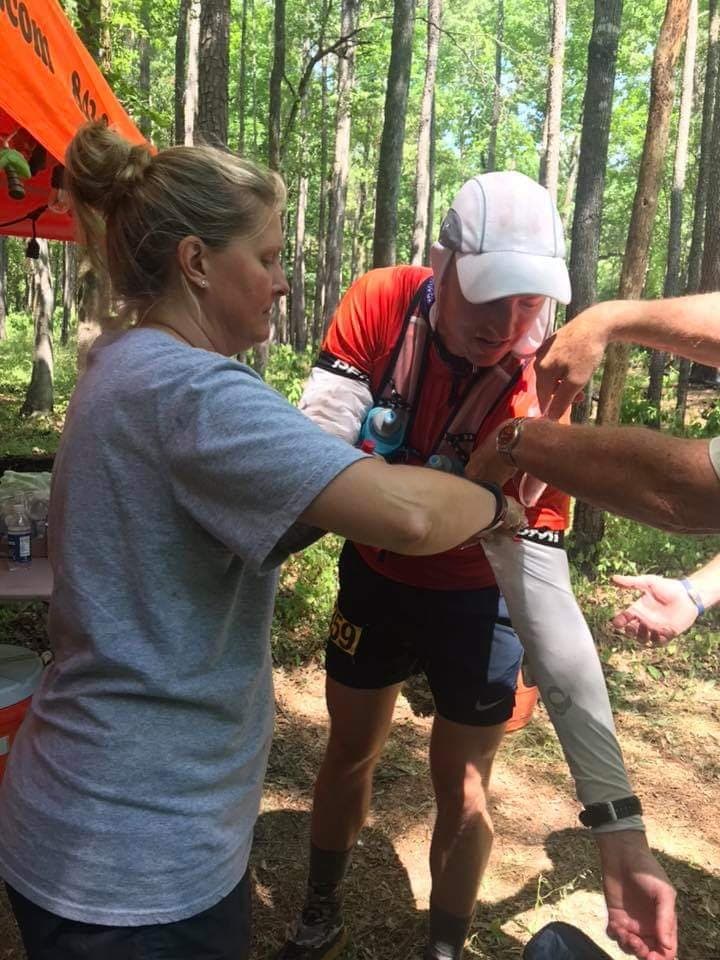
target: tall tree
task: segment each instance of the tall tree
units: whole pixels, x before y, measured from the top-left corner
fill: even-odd
[[[485,168],[487,172],[495,171],[496,167],[497,138],[502,104],[502,82],[504,31],[505,21],[504,0],[497,0],[497,5],[495,35],[495,63],[491,121],[488,142],[486,163]]]
[[[110,291],[108,279],[104,273],[96,269],[85,250],[79,258],[77,276],[78,290],[77,363],[78,374],[84,372],[88,351],[101,331],[101,326],[110,309]],[[110,22],[110,0],[78,0],[79,34],[89,52],[96,60],[102,72],[107,76],[111,67]]]
[[[312,346],[318,345],[322,329],[324,304],[326,291],[326,247],[323,239],[325,235],[327,214],[328,184],[327,180],[328,156],[328,56],[322,59],[321,74],[320,146],[319,169],[317,180],[319,196],[318,205],[317,235],[319,239],[316,258],[316,275],[313,306]]]
[[[542,158],[539,180],[548,190],[553,198],[557,197],[560,157],[560,136],[564,67],[566,18],[566,0],[552,0],[552,23],[545,124],[546,135],[545,148]]]
[[[139,59],[139,69],[138,88],[142,98],[142,108],[138,121],[138,128],[149,141],[152,136],[152,123],[149,110],[151,99],[151,39],[152,35],[151,16],[151,6],[152,0],[141,0],[139,13],[141,29],[138,39]]]
[[[60,341],[63,346],[68,344],[72,319],[76,309],[75,299],[76,285],[77,250],[74,243],[67,242],[63,244],[63,305],[61,335]]]
[[[642,295],[664,161],[667,146],[674,95],[674,70],[687,28],[690,0],[668,0],[664,19],[655,52],[651,77],[650,100],[645,139],[619,285],[619,298],[634,299]],[[607,350],[598,410],[598,423],[616,423],[618,420],[629,358],[630,346],[625,344],[611,344]]]
[[[618,47],[624,0],[595,0],[593,25],[588,50],[587,82],[585,92],[569,265],[573,298],[566,309],[566,322],[596,301],[597,275],[605,183]],[[592,568],[592,552],[602,533],[602,513],[590,505],[577,500],[575,508],[573,555],[577,562]],[[579,422],[587,420],[591,408],[593,387],[591,382],[586,391],[585,400],[573,407],[573,419]]]
[[[274,0],[274,26],[273,59],[270,79],[269,100],[268,163],[271,169],[279,171],[281,166],[281,132],[282,94],[282,83],[285,72],[286,51],[285,46],[285,0]]]
[[[686,293],[697,293],[701,288],[701,278],[707,201],[712,161],[714,115],[720,62],[720,11],[717,0],[709,0],[708,21],[708,34],[704,85],[702,122],[700,138],[700,155],[695,193],[692,235],[688,260]],[[691,367],[691,362],[684,358],[680,358],[675,416],[677,425],[684,426]]]
[[[442,10],[442,0],[428,0],[427,45],[426,66],[420,113],[417,154],[415,192],[415,213],[411,252],[411,263],[422,264],[427,242],[429,202],[431,185],[430,174],[430,140],[432,112],[436,74]]]
[[[188,30],[188,19],[190,7],[190,0],[179,0],[178,8],[175,50],[174,97],[174,110],[173,143],[179,144],[184,142],[185,120],[185,97]]]
[[[226,145],[228,133],[228,98],[230,19],[230,0],[201,0],[200,11],[199,66],[197,136],[210,143]]]
[[[338,58],[336,80],[337,88],[336,131],[330,196],[325,260],[326,270],[326,290],[323,308],[323,330],[327,327],[339,301],[342,270],[343,237],[350,149],[351,114],[350,107],[354,78],[355,44],[354,39],[349,39],[345,46],[338,49]],[[341,36],[351,38],[355,30],[360,6],[359,0],[342,0],[341,13]]]
[[[48,240],[38,240],[39,254],[37,259],[32,260],[30,279],[32,294],[34,329],[34,341],[32,375],[21,411],[26,416],[53,412],[53,354],[52,327],[54,296],[50,266]]]
[[[187,63],[184,96],[184,124],[183,141],[187,146],[195,143],[198,115],[200,38],[200,28],[201,0],[190,0],[188,19]]]
[[[238,151],[242,156],[245,152],[245,132],[247,101],[247,73],[248,51],[248,0],[242,0],[241,15],[239,67],[237,93],[238,127]]]
[[[412,56],[412,45],[416,0],[394,0],[394,8],[391,52],[386,92],[383,127],[378,165],[373,248],[373,266],[377,267],[394,264],[397,232],[397,211]]]
[[[691,119],[697,43],[697,0],[690,1],[681,89],[681,93],[672,185],[667,263],[664,290],[664,297],[674,297],[680,293],[681,253],[681,237],[683,213],[683,197],[686,177],[690,123]],[[656,427],[661,425],[661,402],[663,383],[668,354],[663,351],[652,351],[647,399],[654,406]]]

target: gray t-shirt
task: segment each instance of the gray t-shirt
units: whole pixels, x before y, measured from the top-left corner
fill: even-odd
[[[271,736],[273,705],[269,635],[282,536],[320,491],[362,453],[323,432],[243,365],[207,351],[193,349],[156,330],[136,330],[103,338],[91,353],[89,365],[73,396],[54,472],[50,521],[50,543],[55,582],[48,626],[55,655],[16,740],[0,795],[0,875],[31,901],[63,917],[98,924],[135,925],[176,921],[211,907],[231,890],[245,873]]]

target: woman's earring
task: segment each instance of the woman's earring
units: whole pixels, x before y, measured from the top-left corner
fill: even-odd
[[[208,286],[208,282],[206,279],[202,279],[199,283],[199,286],[203,288],[207,288]]]

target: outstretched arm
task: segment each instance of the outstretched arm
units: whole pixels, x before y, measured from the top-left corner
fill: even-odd
[[[493,538],[483,545],[509,608],[511,618],[528,655],[530,666],[557,734],[575,782],[578,797],[584,805],[617,799],[632,794],[616,735],[603,675],[593,640],[572,592],[565,551],[523,540],[516,542]],[[608,934],[627,952],[643,960],[673,960],[677,947],[674,889],[648,847],[641,817],[630,817],[593,830],[601,858],[604,890],[608,912]]]
[[[701,612],[720,602],[720,554],[685,581],[653,575],[635,576],[614,576],[613,581],[618,587],[643,591],[641,596],[626,609],[616,614],[612,622],[617,629],[644,642],[654,644],[665,644],[685,631],[693,624]]]
[[[602,359],[606,346],[612,342],[634,343],[674,353],[711,366],[720,366],[720,293],[712,293],[662,300],[608,301],[596,304],[581,313],[557,332],[538,352],[536,361],[537,389],[541,410],[551,418],[557,419],[589,380]]]
[[[669,531],[701,534],[720,532],[720,482],[713,466],[707,440],[687,440],[666,436],[652,430],[636,427],[564,425],[547,419],[525,419],[520,437],[512,452],[513,463],[495,450],[495,436],[489,437],[474,453],[466,471],[467,476],[500,480],[520,469],[568,493],[617,514]]]

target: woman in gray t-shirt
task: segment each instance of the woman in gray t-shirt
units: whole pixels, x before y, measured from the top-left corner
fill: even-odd
[[[272,689],[269,635],[278,566],[296,538],[297,522],[405,554],[432,554],[452,548],[490,527],[519,519],[498,490],[434,471],[385,464],[322,432],[232,356],[268,339],[273,305],[288,289],[279,261],[284,187],[277,175],[210,147],[174,147],[154,155],[97,124],[81,129],[67,151],[66,174],[77,220],[94,254],[105,259],[125,323],[97,340],[70,405],[53,476],[50,552],[55,578],[48,630],[55,655],[16,741],[0,793],[0,865],[30,960],[106,960],[163,954],[181,960],[202,955],[238,960],[248,952],[249,903],[246,867],[271,735]]]

